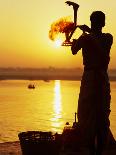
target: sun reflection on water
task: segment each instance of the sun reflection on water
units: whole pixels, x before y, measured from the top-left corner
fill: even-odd
[[[54,93],[53,108],[53,113],[54,111],[53,116],[51,119],[52,125],[52,130],[56,132],[57,130],[57,132],[61,132],[62,120],[62,104],[61,91],[60,80],[55,80]]]

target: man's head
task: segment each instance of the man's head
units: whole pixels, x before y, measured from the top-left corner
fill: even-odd
[[[91,14],[90,19],[91,23],[91,27],[96,28],[101,28],[105,26],[105,14],[101,11],[95,11]]]

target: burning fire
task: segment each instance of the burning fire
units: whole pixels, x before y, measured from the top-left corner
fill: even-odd
[[[70,21],[68,17],[63,17],[65,18],[62,18],[53,23],[52,23],[51,27],[49,31],[49,38],[53,41],[57,40],[57,38],[60,32],[61,33],[65,33],[65,36],[67,36],[67,34],[68,34],[72,31],[74,27],[74,23],[71,21]],[[61,44],[61,43],[62,42],[58,43]],[[59,42],[58,40],[57,42]]]

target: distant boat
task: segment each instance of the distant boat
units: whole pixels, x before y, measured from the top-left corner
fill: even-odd
[[[29,84],[28,87],[30,89],[35,89],[35,86],[33,84]]]

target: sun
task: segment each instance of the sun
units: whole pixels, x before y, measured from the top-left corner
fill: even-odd
[[[55,47],[61,47],[63,41],[60,39],[56,39],[58,40],[55,40],[54,45],[55,43]]]

